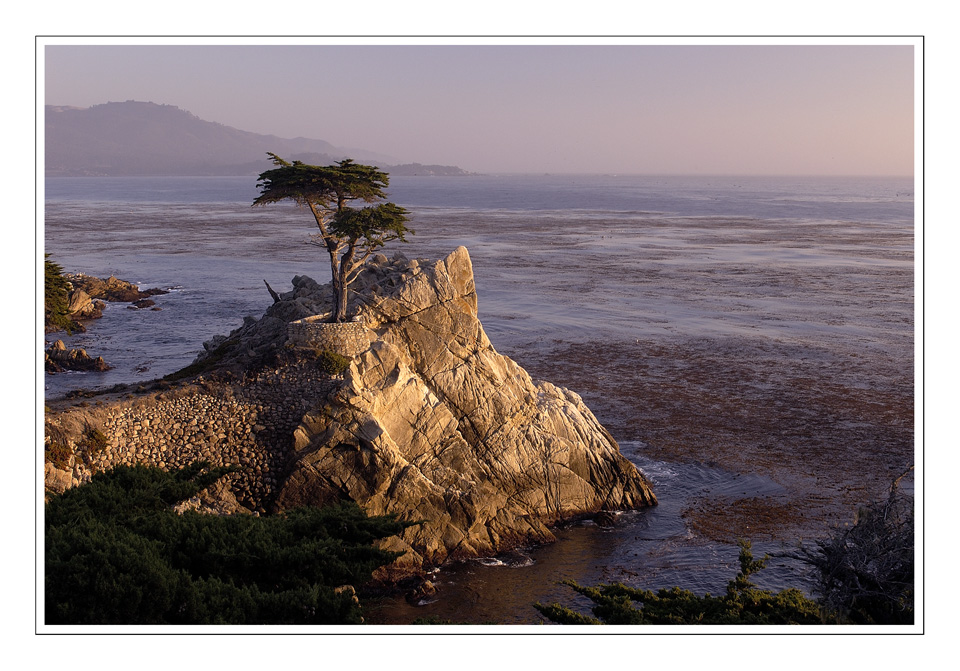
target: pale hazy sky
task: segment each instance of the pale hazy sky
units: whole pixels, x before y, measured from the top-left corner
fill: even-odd
[[[411,162],[450,164],[481,172],[589,172],[675,174],[914,174],[914,45],[631,46],[597,45],[525,46],[316,46],[264,45],[233,46],[61,45],[44,47],[45,104],[85,107],[110,101],[138,100],[174,105],[205,119],[255,133],[322,139],[343,147],[360,147]]]

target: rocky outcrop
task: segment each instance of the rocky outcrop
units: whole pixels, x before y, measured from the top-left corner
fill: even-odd
[[[236,463],[244,468],[227,478],[228,487],[197,504],[212,510],[267,512],[350,499],[372,514],[392,513],[417,524],[382,544],[406,554],[379,577],[394,579],[452,559],[496,554],[518,545],[553,541],[552,525],[564,519],[656,504],[656,499],[642,473],[619,453],[618,445],[574,392],[534,380],[515,362],[495,351],[478,319],[473,272],[468,251],[461,247],[439,262],[375,256],[351,287],[361,321],[350,323],[352,361],[345,373],[335,374],[321,366],[316,337],[290,339],[290,323],[330,311],[331,289],[301,275],[258,320],[249,316],[232,334],[211,340],[189,371],[206,376],[151,397],[101,404],[48,417],[48,425],[58,430],[57,453],[66,454],[67,470],[47,473],[51,490],[85,481],[94,472],[119,463],[146,463],[174,469],[201,458],[216,465]],[[94,429],[104,434],[104,447],[92,455],[83,451],[81,434]]]
[[[96,277],[79,274],[65,274],[68,292],[66,296],[67,305],[64,313],[67,323],[54,323],[48,316],[45,325],[45,333],[51,333],[65,329],[71,332],[86,332],[83,322],[101,318],[106,305],[104,301],[117,302],[129,302],[132,309],[159,309],[149,297],[169,293],[165,290],[157,288],[142,291],[134,284],[112,276],[105,280]],[[110,368],[101,357],[92,358],[82,349],[67,349],[62,341],[57,340],[45,353],[45,369],[49,374],[67,370],[80,371],[104,371]]]
[[[82,289],[74,289],[69,295],[66,317],[74,321],[82,321],[101,318],[105,305],[103,301],[99,300],[95,300]]]
[[[355,358],[338,393],[306,415],[294,436],[295,461],[276,501],[281,508],[351,498],[373,514],[393,513],[422,524],[387,542],[386,547],[407,552],[394,570],[439,563],[452,558],[494,554],[520,544],[554,540],[550,525],[566,518],[607,509],[624,509],[656,504],[656,499],[641,473],[619,453],[618,446],[576,394],[546,382],[534,382],[518,364],[494,350],[477,317],[477,299],[469,254],[463,246],[434,265],[402,260],[389,265],[381,256],[358,280],[358,298],[373,341],[369,349]]]
[[[90,298],[105,300],[111,302],[126,302],[133,303],[154,296],[168,293],[165,289],[154,288],[142,291],[134,284],[111,276],[106,279],[85,275],[75,274],[64,275],[71,283],[75,291],[81,290]]]
[[[62,340],[56,340],[45,352],[45,370],[49,373],[63,372],[68,370],[77,371],[92,371],[101,372],[111,369],[101,357],[93,358],[87,354],[86,350],[80,348],[68,349]]]

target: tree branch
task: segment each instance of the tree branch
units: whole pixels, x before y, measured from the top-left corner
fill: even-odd
[[[271,288],[268,282],[264,278],[264,282],[266,286],[268,291],[273,299],[274,303],[277,303],[281,301],[281,299],[277,292]]]

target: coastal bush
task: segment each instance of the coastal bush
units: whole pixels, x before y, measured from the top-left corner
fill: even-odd
[[[570,624],[744,624],[807,623],[866,624],[913,624],[915,560],[914,499],[902,491],[901,483],[913,467],[893,482],[886,498],[861,507],[851,525],[839,526],[829,537],[776,556],[796,559],[811,567],[816,601],[808,599],[799,590],[789,589],[775,594],[755,589],[748,577],[764,567],[768,558],[753,560],[749,543],[741,542],[740,561],[741,569],[723,597],[699,596],[676,587],[658,592],[629,588],[619,584],[584,587],[568,581],[568,585],[595,603],[591,617],[557,604],[534,604],[538,610],[552,621]]]
[[[342,375],[349,367],[351,362],[349,358],[332,351],[326,350],[321,350],[316,352],[316,364],[318,369],[325,374],[332,376]]]
[[[92,427],[87,427],[84,432],[83,436],[77,446],[77,451],[86,466],[91,466],[95,457],[104,451],[108,445],[108,439],[101,431]]]
[[[375,569],[393,561],[399,554],[374,548],[375,541],[401,532],[407,525],[390,516],[369,517],[353,503],[321,508],[304,508],[262,518],[250,515],[216,516],[189,511],[178,515],[172,506],[193,496],[236,468],[211,468],[204,462],[171,472],[143,466],[121,466],[94,476],[88,483],[51,498],[45,508],[45,621],[50,624],[327,624],[363,622],[361,608],[352,591],[342,586],[367,582]]]
[[[45,254],[45,278],[44,282],[45,296],[45,331],[63,330],[71,334],[78,325],[67,317],[69,282],[62,274],[63,270],[61,266],[49,259],[50,254]]]
[[[818,624],[822,621],[818,604],[796,589],[789,589],[776,593],[759,589],[749,580],[750,576],[765,567],[768,556],[754,560],[749,542],[740,541],[740,570],[735,578],[728,583],[726,594],[719,596],[697,596],[693,592],[675,587],[656,592],[628,587],[620,583],[588,587],[581,586],[572,581],[563,582],[593,602],[592,617],[556,603],[548,605],[538,603],[533,606],[551,621],[563,624],[737,624],[741,625],[782,624]]]
[[[457,623],[453,621],[441,618],[437,616],[429,616],[417,618],[410,624],[415,625],[452,625]]]
[[[893,482],[886,499],[869,504],[858,511],[853,524],[837,528],[830,537],[817,541],[813,547],[800,546],[796,551],[783,554],[812,566],[815,579],[814,593],[818,596],[827,617],[838,623],[869,624],[912,624],[914,620],[914,498],[903,493],[900,484],[906,473]]]
[[[51,463],[56,469],[65,470],[69,468],[69,462],[74,453],[68,442],[64,433],[60,428],[53,424],[48,424],[45,430],[46,434],[45,453],[45,461]]]

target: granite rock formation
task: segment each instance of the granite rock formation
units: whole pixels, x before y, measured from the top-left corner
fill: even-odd
[[[463,246],[438,263],[426,264],[416,261],[388,264],[382,256],[357,281],[363,317],[371,330],[372,347],[355,358],[340,389],[326,403],[307,413],[295,433],[293,464],[276,501],[281,508],[351,498],[372,514],[399,513],[403,519],[424,521],[386,546],[407,552],[395,569],[437,564],[449,558],[489,555],[523,543],[553,541],[550,525],[564,519],[608,509],[629,509],[657,503],[643,475],[619,453],[617,444],[576,394],[546,382],[535,382],[516,362],[495,352],[477,317],[477,299],[470,256]]]
[[[101,318],[105,305],[103,301],[93,299],[82,289],[76,288],[69,294],[67,310],[67,317],[74,321],[82,321]]]

